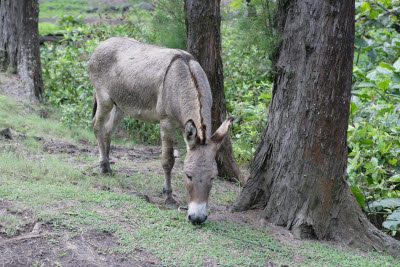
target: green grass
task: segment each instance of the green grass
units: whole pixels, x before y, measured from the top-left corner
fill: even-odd
[[[39,8],[40,10],[39,14],[39,18],[59,18],[63,15],[79,16],[80,15],[84,17],[98,17],[98,13],[87,13],[86,11],[91,8],[95,7],[99,8],[98,12],[107,7],[99,1],[98,3],[93,1],[83,0],[68,0],[70,1],[62,0],[50,0],[48,1],[40,2]],[[151,0],[126,0],[126,4],[138,4],[142,2],[147,2],[151,3]],[[124,5],[115,5],[118,7],[122,7]],[[65,8],[70,7],[70,10]]]
[[[52,119],[45,119],[35,115],[27,104],[21,104],[2,96],[0,100],[0,127],[8,126],[26,136],[13,141],[0,140],[0,201],[12,202],[12,207],[0,212],[0,232],[4,235],[13,236],[26,226],[38,220],[45,224],[49,224],[59,235],[84,232],[94,230],[112,235],[118,243],[106,253],[120,253],[135,258],[138,252],[143,250],[160,260],[163,265],[183,265],[264,266],[269,263],[310,266],[369,266],[400,265],[400,261],[378,253],[362,253],[355,250],[340,249],[318,242],[304,241],[301,246],[292,246],[284,244],[272,237],[269,231],[244,224],[237,224],[227,221],[221,222],[211,221],[200,227],[189,224],[184,213],[168,209],[163,205],[149,203],[138,197],[129,193],[128,189],[143,193],[161,191],[163,179],[160,175],[136,172],[128,175],[117,172],[115,176],[86,175],[93,167],[97,168],[97,156],[79,156],[75,158],[67,154],[49,155],[43,149],[43,141],[33,137],[38,136],[72,142],[79,140],[93,140],[92,133],[87,130],[68,129],[54,119],[58,118],[54,114]],[[213,200],[225,204],[232,203],[238,192],[223,190],[223,181],[217,181],[213,190]],[[182,180],[174,179],[174,189],[183,190]],[[23,219],[17,214],[26,212],[30,214],[29,219]],[[122,163],[115,163],[114,169],[123,168]],[[58,242],[54,238],[48,242]]]
[[[69,15],[76,16],[80,15],[85,14],[87,9],[91,8],[92,4],[86,0],[72,0],[68,1],[62,0],[53,0],[51,1],[40,2],[39,8],[40,10],[39,14],[39,18],[58,18],[62,15]],[[71,7],[71,10],[64,9],[67,7]]]
[[[62,29],[62,27],[56,24],[48,22],[42,22],[38,24],[39,28],[39,35],[45,35],[57,33],[61,31]]]
[[[78,128],[70,129],[65,127],[62,123],[51,118],[47,119],[43,119],[38,115],[42,112],[52,114],[56,117],[58,111],[51,108],[47,111],[37,108],[26,103],[22,103],[0,95],[0,126],[4,127],[10,127],[21,134],[29,134],[29,138],[40,137],[55,138],[59,138],[67,141],[76,143],[80,140],[85,140],[94,143],[95,139],[93,133],[87,129]],[[33,141],[26,140],[33,145]],[[25,111],[30,108],[30,112]]]

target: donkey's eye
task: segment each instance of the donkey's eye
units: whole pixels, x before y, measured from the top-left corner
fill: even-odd
[[[187,174],[186,175],[189,180],[192,180],[192,176],[191,176]]]

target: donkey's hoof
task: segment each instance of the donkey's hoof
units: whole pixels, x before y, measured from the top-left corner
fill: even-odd
[[[179,206],[179,202],[177,201],[172,197],[167,197],[165,201],[166,206],[171,209],[175,209],[177,210]]]
[[[108,163],[101,163],[100,166],[100,173],[103,174],[107,174],[112,175],[112,171],[110,167],[110,164]]]

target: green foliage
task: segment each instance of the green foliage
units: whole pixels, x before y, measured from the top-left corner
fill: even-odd
[[[394,234],[398,231],[400,230],[400,198],[385,198],[387,199],[383,199],[375,201],[367,205],[364,209],[368,212],[373,212],[386,211],[391,212],[391,214],[387,216],[386,220],[383,224],[382,226],[389,230],[393,231]]]
[[[390,230],[395,231],[399,231],[400,229],[400,210],[396,210],[388,216],[386,221],[383,224],[384,227]]]
[[[154,15],[152,19],[152,25],[154,33],[155,43],[165,47],[181,49],[186,51],[186,28],[185,21],[184,0],[158,0]]]
[[[246,50],[255,45],[259,51],[263,51],[272,62],[276,61],[279,52],[278,49],[281,42],[281,38],[276,27],[277,23],[277,9],[275,1],[271,0],[252,0],[249,4],[245,1],[235,0],[230,5],[238,8],[239,16],[237,20],[237,26],[236,28],[240,37],[240,41],[238,43],[242,50]]]
[[[367,205],[364,209],[369,212],[377,211],[381,211],[384,209],[394,209],[400,207],[400,198],[386,198],[388,199],[383,199],[375,201]]]
[[[76,28],[66,28],[64,36],[65,41],[63,45],[53,44],[45,44],[41,51],[43,70],[43,77],[47,90],[45,90],[46,98],[48,103],[60,105],[62,113],[62,121],[69,126],[88,127],[91,122],[92,87],[87,68],[87,64],[92,53],[99,43],[99,40],[90,38],[93,33],[90,28],[80,27]]]
[[[265,52],[259,49],[254,45],[245,50],[236,45],[239,41],[240,37],[231,26],[225,25],[222,29],[222,39],[224,70],[225,74],[225,89],[228,113],[235,117],[232,130],[233,144],[233,149],[240,164],[247,165],[250,163],[258,143],[262,131],[266,125],[267,117],[267,106],[271,98],[272,92],[272,84],[269,80],[268,74],[271,67],[270,63]]]
[[[381,209],[390,212],[394,209],[386,205],[400,196],[400,164],[398,160],[400,153],[400,88],[398,84],[400,80],[400,21],[397,15],[400,9],[400,1],[378,0],[376,1],[356,1],[357,14],[356,19],[355,58],[354,64],[352,98],[348,135],[349,156],[348,173],[352,191],[359,205],[369,212],[375,212]],[[384,227],[393,230],[393,223],[386,221]]]

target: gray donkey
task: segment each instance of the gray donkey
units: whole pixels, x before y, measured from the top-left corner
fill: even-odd
[[[144,122],[153,123],[160,123],[162,144],[162,165],[165,175],[165,181],[163,190],[166,195],[166,204],[172,204],[176,203],[172,196],[171,179],[171,171],[175,161],[173,153],[173,139],[175,131],[179,128],[184,129],[183,133],[187,148],[187,152],[184,162],[184,179],[188,204],[188,219],[193,223],[201,223],[207,220],[206,208],[213,180],[217,175],[217,166],[215,160],[216,153],[228,131],[233,118],[227,119],[212,136],[211,133],[211,111],[212,101],[211,90],[206,75],[200,65],[191,55],[184,51],[159,47],[142,43],[130,38],[115,37],[107,40],[100,44],[93,54],[89,62],[90,75],[94,87],[93,108],[93,126],[100,153],[100,173],[111,173],[109,159],[110,145],[112,137],[125,114]]]

